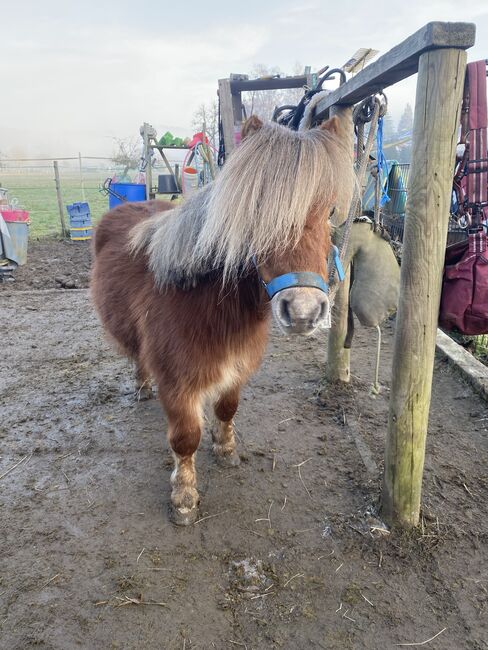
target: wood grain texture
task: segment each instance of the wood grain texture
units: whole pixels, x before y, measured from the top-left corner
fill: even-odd
[[[348,383],[350,380],[350,350],[344,347],[347,331],[348,309],[350,282],[350,269],[348,267],[344,281],[340,284],[335,297],[334,306],[332,312],[332,324],[328,338],[328,349],[325,375],[328,382],[343,382]]]
[[[229,156],[235,148],[234,125],[235,127],[234,105],[231,90],[231,83],[229,79],[220,79],[218,82],[218,87],[220,106],[220,111],[223,129],[226,155]]]
[[[353,104],[406,78],[417,72],[419,64],[419,58],[424,52],[442,48],[458,48],[463,50],[473,46],[475,41],[475,25],[471,23],[461,23],[431,22],[426,25],[357,74],[336,90],[332,92],[318,104],[316,111],[316,118],[318,122],[326,116],[329,108],[335,104]]]
[[[294,88],[299,88],[309,84],[311,79],[311,75],[299,75],[299,76],[276,78],[262,78],[247,80],[231,80],[230,83],[231,93],[236,94],[242,92],[253,91],[257,91]]]
[[[394,349],[392,378],[382,500],[382,512],[387,522],[404,526],[416,526],[419,518],[426,437],[427,432],[443,266],[448,224],[455,153],[467,54],[461,49],[437,49],[420,55],[413,134],[412,154],[406,211],[400,294]]]
[[[348,326],[348,312],[350,281],[350,269],[346,269],[346,277],[339,287],[336,294],[333,308],[331,329],[329,333],[327,363],[325,376],[328,381],[333,382],[341,381],[346,383],[350,381],[350,350],[343,347],[346,339]],[[350,149],[352,157],[354,157],[354,131],[352,119],[352,108],[343,106],[332,106],[330,116],[337,115],[345,127],[341,136]],[[342,193],[336,204],[336,216],[334,220],[334,225],[339,226],[345,222],[350,209],[351,195]],[[335,242],[338,246],[341,242]]]

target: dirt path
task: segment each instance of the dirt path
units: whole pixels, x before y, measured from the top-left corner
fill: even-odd
[[[410,535],[383,534],[380,522],[367,514],[375,507],[381,475],[390,367],[391,325],[386,326],[382,371],[383,393],[374,400],[369,394],[374,343],[368,330],[360,330],[355,342],[352,385],[345,388],[319,389],[325,361],[325,342],[319,339],[293,340],[273,335],[264,365],[245,392],[236,421],[244,463],[236,470],[221,470],[212,460],[209,437],[204,437],[197,461],[202,499],[200,522],[186,530],[173,527],[168,520],[170,457],[164,435],[164,420],[157,401],[134,403],[129,367],[105,344],[85,291],[23,292],[3,290],[0,294],[2,334],[0,413],[0,647],[12,649],[39,648],[252,649],[283,648],[389,649],[398,644],[424,641],[445,630],[425,647],[434,649],[487,648],[488,552],[487,407],[441,362],[437,362],[425,477],[423,528]]]

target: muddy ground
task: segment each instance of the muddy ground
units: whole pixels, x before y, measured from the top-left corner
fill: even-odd
[[[201,520],[188,529],[175,528],[168,520],[170,456],[164,434],[165,422],[157,400],[135,403],[129,365],[105,343],[85,290],[20,291],[20,283],[0,286],[2,337],[0,364],[0,647],[11,649],[40,648],[255,649],[280,648],[376,649],[423,642],[442,632],[424,647],[443,650],[488,648],[488,547],[487,407],[441,359],[436,362],[433,403],[427,449],[422,527],[409,534],[383,531],[382,521],[374,516],[381,480],[391,358],[392,324],[385,325],[381,393],[376,399],[370,393],[375,339],[363,328],[355,340],[351,387],[323,387],[325,339],[286,339],[273,332],[265,362],[245,391],[236,421],[243,463],[238,469],[222,470],[212,459],[209,435],[203,438],[197,462],[201,495]]]
[[[16,269],[13,275],[13,281],[4,282],[4,286],[0,285],[0,290],[7,287],[9,291],[15,290],[24,291],[24,290],[56,288],[61,289],[68,288],[72,289],[88,287],[91,261],[91,241],[85,241],[76,242],[70,240],[53,237],[52,238],[30,239],[28,249],[28,263]]]

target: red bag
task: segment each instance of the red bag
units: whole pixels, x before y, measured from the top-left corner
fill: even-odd
[[[439,321],[440,326],[448,330],[456,328],[462,333],[468,335],[488,334],[488,273],[487,240],[486,233],[482,230],[470,233],[467,240],[448,247],[446,253]]]
[[[456,328],[463,334],[476,335],[488,333],[488,273],[487,238],[483,225],[488,216],[488,172],[487,139],[488,118],[486,84],[486,62],[482,60],[468,64],[465,85],[461,124],[461,142],[466,146],[456,171],[453,185],[457,196],[457,213],[469,226],[467,239],[447,248],[446,253],[439,320],[440,326],[448,330]]]

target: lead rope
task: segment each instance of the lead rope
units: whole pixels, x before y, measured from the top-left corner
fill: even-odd
[[[372,395],[377,396],[380,392],[381,386],[379,382],[379,372],[381,351],[382,335],[380,325],[376,325],[377,333],[378,334],[377,345],[376,357],[374,381],[371,390]]]

